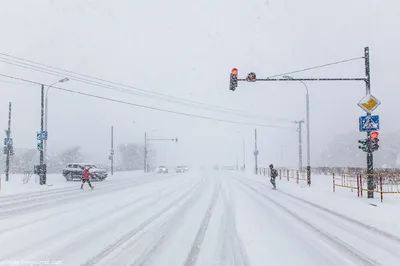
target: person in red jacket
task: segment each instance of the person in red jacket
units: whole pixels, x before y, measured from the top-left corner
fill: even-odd
[[[86,167],[83,172],[83,176],[82,180],[81,189],[83,189],[83,186],[85,182],[87,182],[91,188],[91,189],[95,188],[91,185],[90,180],[90,176],[89,167]]]

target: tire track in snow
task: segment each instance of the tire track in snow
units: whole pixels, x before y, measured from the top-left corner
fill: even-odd
[[[19,202],[31,202],[33,199],[38,198],[50,196],[54,195],[58,195],[72,191],[76,191],[76,189],[81,182],[73,182],[77,184],[78,185],[71,185],[66,187],[50,189],[50,190],[37,191],[12,195],[0,196],[0,207],[4,207],[7,203],[12,202],[14,203]],[[133,180],[127,179],[121,179],[123,180],[118,180],[108,181],[108,180],[98,183],[107,185],[109,184],[124,183],[128,183],[132,181]],[[143,175],[142,175],[137,177],[134,180],[140,179],[147,176]],[[94,182],[94,184],[95,184],[99,182]],[[155,175],[151,175],[152,177]]]
[[[268,200],[268,202],[272,203],[278,207],[290,216],[297,220],[310,229],[321,236],[326,240],[335,246],[340,250],[349,255],[353,258],[360,262],[365,266],[380,266],[383,265],[368,256],[364,253],[360,251],[338,238],[332,235],[304,219],[299,216],[295,213],[289,209],[263,193],[262,193],[250,185],[246,184],[241,179],[233,178],[237,181],[243,186],[255,192],[259,195]]]
[[[250,265],[248,257],[246,251],[238,234],[236,226],[236,217],[235,212],[233,207],[231,207],[235,205],[235,197],[233,196],[228,197],[226,190],[230,191],[232,196],[233,190],[231,186],[226,183],[226,189],[222,189],[221,193],[224,204],[224,211],[223,216],[221,220],[221,224],[222,240],[221,250],[219,252],[219,261],[218,265],[240,265],[245,266]]]
[[[66,210],[64,209],[59,209],[56,211],[49,214],[45,214],[36,219],[30,219],[30,220],[23,223],[22,224],[12,225],[11,226],[6,228],[2,228],[0,231],[0,238],[3,234],[8,233],[21,229],[27,226],[31,226],[40,222],[42,222],[49,219],[56,218],[67,215],[75,211],[77,211],[76,206],[72,206],[72,207]],[[143,182],[131,183],[129,188],[127,186],[127,189],[131,189],[137,188],[141,186],[150,184],[159,181],[158,179],[153,179],[149,180],[145,180],[145,182]],[[90,200],[92,200],[97,201],[97,197],[91,197]],[[95,195],[101,197],[110,193],[104,193],[106,194]],[[134,193],[136,192],[131,192],[126,195],[129,195]],[[88,208],[92,208],[90,206],[84,205]],[[111,193],[112,193],[116,190],[112,190]],[[135,185],[134,187],[132,186]]]
[[[191,248],[187,258],[184,264],[186,266],[192,266],[196,264],[200,250],[202,244],[205,237],[212,214],[218,198],[220,195],[221,184],[219,180],[218,182],[219,183],[215,186],[211,201],[209,206],[203,219],[194,241]]]
[[[277,192],[297,200],[302,202],[310,206],[340,218],[356,225],[360,226],[364,228],[388,239],[397,242],[397,244],[400,244],[400,237],[397,236],[384,231],[370,225],[363,223],[362,222],[347,216],[334,211],[317,204],[306,200],[279,190]],[[268,187],[264,183],[254,180],[246,178],[246,179],[264,187]]]
[[[360,232],[359,230],[364,228],[350,223],[350,225],[355,226],[355,229],[348,228],[349,222],[331,214],[315,208],[310,208],[306,204],[302,202],[292,198],[288,198],[289,202],[294,205],[298,208],[302,209],[303,211],[310,212],[327,221],[334,223],[335,227],[337,227],[351,235],[355,235],[364,241],[373,245],[378,249],[384,247],[385,252],[389,253],[398,259],[400,259],[400,252],[399,254],[400,247],[399,243],[394,243],[391,245],[387,245],[387,243],[381,243],[382,238],[376,238],[375,233],[368,230]],[[336,222],[332,221],[332,218],[337,221]]]
[[[321,265],[333,265],[337,264],[338,260],[337,256],[332,252],[331,254],[330,252],[326,253],[326,250],[321,250],[321,246],[311,238],[305,238],[303,234],[287,219],[287,215],[280,210],[273,206],[265,204],[265,202],[257,198],[258,195],[244,186],[237,180],[234,178],[231,179],[234,180],[235,184],[239,190],[246,194],[249,199],[253,201],[261,207],[269,217],[275,217],[271,220],[277,219],[275,225],[287,227],[284,233],[290,234],[290,241],[298,242],[299,247],[307,246],[307,255],[317,261],[321,261]],[[267,265],[275,263],[274,260],[265,262]],[[285,245],[283,242],[281,245]],[[267,246],[268,249],[268,243]]]
[[[28,205],[24,202],[22,204],[19,202],[15,204],[16,206],[21,205],[25,205],[20,208],[15,208],[14,204],[10,204],[8,209],[4,210],[0,205],[0,220],[8,219],[8,218],[26,214],[46,208],[53,207],[58,207],[61,205],[69,204],[72,202],[80,200],[87,197],[93,196],[92,194],[86,193],[83,194],[79,187],[76,187],[74,192],[69,193],[66,195],[63,194],[52,197],[46,198],[42,201],[36,204]],[[127,190],[132,189],[132,185],[151,183],[151,182],[161,180],[157,179],[155,180],[137,180],[124,183],[112,184],[106,186],[102,186],[97,188],[89,193],[94,193],[98,196],[104,196],[105,193],[113,193],[116,191]],[[106,191],[102,194],[98,194],[99,192],[104,190]],[[32,201],[35,202],[35,200]]]
[[[89,266],[96,265],[107,257],[113,252],[128,241],[137,234],[155,221],[164,214],[173,208],[177,204],[186,198],[195,190],[199,187],[204,180],[204,179],[198,183],[176,199],[169,204],[160,211],[153,215],[134,229],[125,234],[115,242],[109,245],[96,255],[80,266]]]
[[[160,227],[156,227],[147,231],[137,239],[125,247],[121,250],[120,254],[110,260],[114,262],[106,265],[113,265],[117,266],[122,265],[129,265],[133,266],[138,265],[149,265],[156,255],[157,253],[162,247],[166,240],[170,238],[173,232],[177,229],[183,218],[190,208],[194,206],[199,199],[204,189],[204,188],[197,190],[192,196],[179,207],[170,217],[166,217],[166,220],[162,223]],[[139,244],[141,240],[151,234],[155,234],[155,238],[153,235],[153,241],[138,258],[132,260],[132,254],[135,245]]]
[[[71,233],[77,233],[78,233],[80,237],[84,237],[85,228],[92,229],[95,224],[91,221],[99,221],[98,223],[108,222],[109,221],[102,218],[106,215],[108,215],[121,213],[125,214],[122,216],[129,216],[137,212],[142,209],[145,209],[153,204],[159,200],[157,199],[147,203],[143,206],[139,207],[139,210],[135,208],[128,212],[125,211],[133,206],[131,205],[137,204],[154,195],[152,193],[134,200],[128,204],[127,203],[114,209],[110,212],[104,213],[103,212],[98,214],[94,217],[90,217],[82,222],[83,224],[78,232],[76,230],[76,225],[71,226],[64,229],[33,243],[27,247],[23,247],[15,251],[0,258],[0,262],[16,256],[21,257],[21,255],[26,254],[31,255],[35,253],[35,249],[45,243],[47,244],[54,240],[60,239],[60,235],[68,235],[71,239]],[[72,249],[76,247],[75,243],[69,243],[71,244],[62,247],[62,250],[67,249],[67,250]],[[167,195],[171,195],[178,189],[185,186],[185,184],[172,189],[172,190],[165,194]],[[54,253],[50,260],[58,259],[60,257]],[[100,227],[96,231],[103,231],[104,229]]]

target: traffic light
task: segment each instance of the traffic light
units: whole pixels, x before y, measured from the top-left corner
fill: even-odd
[[[362,144],[362,145],[358,147],[360,149],[364,151],[365,152],[367,152],[368,148],[368,139],[363,139],[365,140],[359,140],[358,143]]]
[[[256,74],[253,72],[252,72],[248,74],[246,80],[249,82],[255,82],[256,80]]]
[[[42,142],[38,142],[37,145],[37,151],[42,151],[43,149],[43,143]]]
[[[232,91],[236,91],[235,90],[237,86],[238,80],[238,69],[234,68],[233,68],[230,75],[230,88],[228,88]]]
[[[374,132],[370,133],[371,142],[370,146],[371,150],[371,152],[377,151],[379,148],[378,141],[379,143],[379,137],[378,139],[379,133],[377,132]]]

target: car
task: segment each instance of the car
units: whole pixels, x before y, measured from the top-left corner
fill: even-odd
[[[168,168],[164,166],[160,166],[156,169],[156,173],[168,173]]]
[[[188,169],[186,166],[177,166],[176,169],[176,173],[183,173],[189,170]]]
[[[106,169],[99,168],[99,167],[94,164],[88,163],[70,163],[64,168],[62,173],[64,177],[65,177],[67,181],[79,180],[83,180],[82,179],[83,172],[86,167],[89,167],[90,176],[92,180],[97,181],[102,181],[106,179],[108,175],[108,173]]]

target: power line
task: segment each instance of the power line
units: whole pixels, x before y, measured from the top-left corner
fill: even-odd
[[[28,84],[21,82],[12,82],[8,81],[0,80],[0,83],[12,84],[15,85],[25,85],[23,86],[30,85],[35,85],[33,84]]]
[[[249,118],[269,120],[274,120],[284,122],[292,122],[288,119],[276,118],[250,113],[244,111],[231,109],[207,104],[172,96],[147,90],[142,89],[124,84],[106,80],[75,72],[39,63],[29,60],[2,53],[0,53],[0,62],[25,68],[55,76],[62,77],[66,76],[71,79],[76,81],[101,87],[112,90],[144,97],[164,101],[171,103],[178,104],[190,107],[199,107],[205,109],[211,109],[211,110],[245,117]],[[117,87],[107,84],[102,83],[104,82],[124,87],[132,89],[130,90]],[[8,58],[14,58],[21,61],[28,62],[28,63],[19,62],[13,59]],[[44,66],[45,68],[36,66],[34,65]],[[86,78],[78,77],[75,75],[81,76]],[[101,82],[93,81],[94,80],[102,81]],[[59,70],[57,71],[51,69],[53,69]],[[139,92],[131,91],[135,90]]]
[[[293,127],[285,126],[276,126],[260,124],[253,123],[241,122],[230,120],[221,119],[188,113],[181,112],[144,105],[134,103],[120,100],[114,99],[107,97],[91,94],[68,89],[55,86],[52,86],[52,88],[68,92],[85,96],[99,99],[117,103],[138,107],[153,110],[158,111],[190,117],[213,121],[220,122],[235,124],[247,125],[261,127],[274,128],[289,129],[293,129]],[[38,85],[42,85],[41,83],[34,81],[17,77],[4,74],[0,73],[0,77],[1,76],[34,84]],[[43,84],[44,86],[49,84]]]
[[[279,74],[267,77],[268,78],[273,78],[286,75],[302,72],[304,72],[310,70],[321,68],[338,64],[340,64],[344,63],[361,59],[365,58],[363,57],[355,57],[357,58],[353,58],[345,60],[338,61],[322,65],[306,68],[289,72]]]
[[[292,122],[287,119],[280,119],[268,117],[260,115],[252,114],[242,111],[225,108],[206,104],[167,95],[138,88],[120,83],[114,82],[67,70],[39,63],[29,60],[17,57],[2,53],[0,53],[3,57],[0,56],[0,62],[13,65],[56,76],[63,77],[67,76],[76,81],[101,87],[111,90],[135,95],[182,105],[190,107],[199,107],[225,113],[237,115],[249,118],[274,120],[288,122]],[[310,70],[335,65],[360,59],[364,57],[355,58],[339,61],[289,72],[271,76],[269,78],[307,71]],[[141,92],[136,92],[131,90],[120,88],[102,83],[103,82],[119,85],[120,86],[127,87]],[[70,73],[89,78],[89,79],[78,77],[63,73],[62,72]],[[14,60],[11,58],[30,63],[32,64],[25,63]],[[102,82],[96,82],[88,79],[98,80]],[[35,66],[36,65],[47,67],[46,68]],[[51,70],[53,69],[56,69],[60,71]],[[45,69],[50,68],[52,69]],[[148,95],[153,94],[155,95]]]

